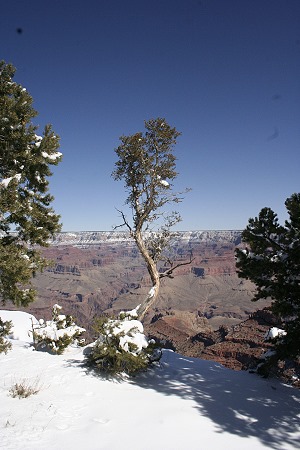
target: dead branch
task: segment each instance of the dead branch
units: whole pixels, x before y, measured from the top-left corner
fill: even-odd
[[[172,266],[164,272],[160,273],[159,276],[160,279],[166,277],[170,278],[174,278],[173,273],[178,267],[187,265],[191,264],[194,260],[196,258],[190,258],[190,260],[183,263],[179,263],[173,266],[172,268]]]
[[[121,216],[123,220],[123,223],[119,225],[114,226],[113,229],[116,230],[117,228],[121,228],[125,226],[129,229],[131,235],[132,233],[132,229],[129,223],[126,218],[125,213],[124,215],[123,211],[119,210],[116,208],[118,212]]]

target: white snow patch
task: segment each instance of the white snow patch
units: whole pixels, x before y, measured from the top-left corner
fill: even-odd
[[[21,175],[22,174],[17,174],[13,176],[8,178],[3,179],[0,183],[0,185],[1,185],[6,188],[10,182],[14,179],[16,179],[18,183],[19,181],[20,183]]]
[[[56,152],[50,155],[46,152],[42,152],[42,155],[43,157],[54,161],[55,160],[61,157],[62,155],[62,153],[60,152]]]
[[[118,314],[121,316],[124,316],[130,318],[137,318],[138,316],[138,312],[137,312],[139,308],[142,305],[138,305],[137,307],[132,310],[128,311],[122,311]]]
[[[264,339],[267,340],[271,340],[277,337],[283,336],[286,335],[286,332],[283,330],[276,327],[271,327],[267,332]]]
[[[76,449],[95,450],[154,450],[212,449],[251,450],[273,449],[290,450],[299,449],[300,433],[299,415],[300,391],[273,379],[264,379],[244,371],[231,371],[212,361],[185,357],[165,349],[159,367],[134,378],[114,382],[88,372],[81,364],[85,358],[81,348],[72,348],[64,355],[53,355],[35,351],[21,341],[12,341],[12,350],[6,354],[0,354],[0,448],[7,450],[72,450]],[[27,332],[31,316],[25,313],[0,310],[0,315],[4,320],[13,320],[15,333],[26,338],[24,343],[28,342]],[[25,379],[27,383],[39,381],[40,390],[37,394],[26,399],[11,398],[9,391],[13,384]]]
[[[149,299],[153,297],[154,297],[157,287],[156,286],[152,286],[148,293],[148,297]]]
[[[15,340],[19,340],[27,342],[32,342],[30,331],[32,330],[32,324],[38,324],[38,322],[34,316],[25,312],[17,311],[0,310],[0,316],[3,321],[12,321],[13,325],[11,333],[9,338]]]
[[[161,184],[166,187],[170,186],[169,185],[169,183],[165,180],[160,180],[160,184]]]
[[[127,352],[134,354],[140,353],[142,349],[148,347],[148,343],[146,338],[142,331],[144,331],[143,326],[141,322],[137,320],[127,320],[123,321],[116,321],[117,323],[115,327],[112,331],[112,334],[116,336],[121,335],[119,340],[121,348]],[[134,352],[130,351],[129,346],[130,343],[135,344],[137,348]]]

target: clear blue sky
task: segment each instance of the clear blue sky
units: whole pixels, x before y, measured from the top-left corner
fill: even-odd
[[[35,109],[40,113],[36,121],[43,128],[46,123],[52,123],[55,132],[61,136],[61,151],[64,156],[63,162],[55,169],[50,181],[50,190],[55,197],[54,208],[62,215],[63,230],[108,230],[119,221],[115,207],[121,209],[125,196],[122,183],[113,181],[110,175],[114,167],[118,136],[144,130],[144,120],[161,116],[183,133],[176,147],[178,178],[176,188],[191,187],[191,191],[178,208],[183,218],[180,229],[240,229],[265,206],[270,206],[284,219],[284,200],[294,192],[300,191],[300,0],[51,0],[1,1],[0,23],[0,58],[13,63],[17,69],[16,79],[33,95]]]

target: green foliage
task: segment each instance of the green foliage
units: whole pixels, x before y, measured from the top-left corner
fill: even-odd
[[[166,123],[165,119],[159,118],[145,122],[146,131],[144,135],[140,132],[130,136],[120,136],[121,145],[115,150],[119,160],[115,164],[116,168],[113,174],[114,179],[119,180],[123,179],[126,187],[129,191],[127,202],[130,204],[135,203],[137,197],[144,199],[144,207],[152,198],[154,207],[159,207],[162,202],[158,200],[162,192],[171,189],[168,185],[160,181],[165,180],[174,180],[177,175],[175,168],[175,163],[176,159],[172,151],[172,147],[176,144],[176,140],[180,133]],[[144,213],[149,215],[150,212]]]
[[[46,351],[53,354],[62,354],[68,346],[75,343],[81,345],[85,342],[82,336],[86,329],[80,327],[75,324],[72,316],[60,314],[61,307],[58,305],[54,305],[52,311],[52,320],[44,322],[43,318],[39,321],[39,325],[32,324],[32,331],[34,346],[36,350]]]
[[[139,311],[140,318],[143,318],[147,311],[157,298],[161,278],[165,276],[171,277],[174,270],[179,265],[174,265],[168,256],[168,252],[174,235],[171,231],[172,227],[182,220],[178,212],[169,210],[170,205],[182,201],[181,194],[172,192],[172,183],[177,176],[176,167],[176,158],[174,154],[174,147],[180,134],[177,130],[169,125],[164,118],[158,118],[145,121],[145,133],[139,132],[129,136],[120,136],[121,143],[115,150],[118,158],[112,175],[115,180],[123,180],[128,196],[125,201],[132,211],[132,220],[127,219],[123,211],[119,211],[124,222],[119,226],[126,226],[135,242],[145,262],[154,290],[154,295],[148,296]],[[167,270],[163,273],[159,272],[157,265],[160,261],[166,263]],[[154,230],[156,232],[151,234],[145,232]]]
[[[0,295],[3,302],[10,300],[17,305],[25,306],[34,300],[35,293],[30,281],[35,272],[43,269],[46,264],[46,259],[42,258],[36,246],[46,246],[49,238],[60,229],[59,218],[50,206],[53,198],[48,191],[49,179],[51,175],[50,166],[58,164],[61,159],[61,154],[57,150],[59,146],[59,138],[54,133],[50,125],[46,125],[42,137],[36,134],[38,128],[32,124],[32,120],[37,114],[32,105],[33,100],[25,88],[13,81],[15,68],[1,60],[0,65]]]
[[[106,317],[102,317],[97,320],[95,325],[95,329],[99,336],[97,340],[93,345],[90,352],[87,357],[88,364],[101,372],[111,375],[126,374],[131,376],[146,370],[154,361],[158,361],[161,356],[157,346],[154,341],[148,341],[143,333],[143,327],[140,321],[136,320],[135,310],[128,313],[121,313],[118,319],[111,319]]]
[[[12,327],[12,323],[11,321],[7,321],[3,322],[0,316],[0,353],[7,353],[7,351],[11,349],[11,343],[6,340],[5,337],[9,335],[11,331]]]
[[[144,225],[148,226],[151,223],[157,220],[163,214],[159,211],[165,204],[180,201],[177,195],[171,193],[171,182],[177,177],[176,166],[176,158],[174,154],[173,148],[180,133],[175,128],[171,128],[164,118],[157,118],[145,122],[146,131],[144,135],[141,131],[130,136],[120,136],[121,145],[115,151],[118,157],[112,177],[116,180],[123,180],[128,194],[126,202],[132,208],[133,214],[133,223],[137,230],[141,231]],[[166,220],[173,221],[176,216],[175,222],[180,220],[178,213],[172,214]]]
[[[276,376],[278,363],[278,356],[276,352],[259,364],[256,370],[259,375],[265,378],[267,378],[271,376]]]
[[[272,310],[283,322],[283,327],[287,334],[276,342],[277,353],[280,358],[300,356],[300,343],[299,339],[300,331],[300,194],[293,194],[285,203],[289,217],[284,226],[280,225],[276,214],[269,208],[262,209],[258,217],[249,220],[249,224],[243,232],[242,237],[249,247],[244,250],[237,249],[237,267],[239,276],[253,281],[257,288],[254,301],[270,297],[273,301]]]

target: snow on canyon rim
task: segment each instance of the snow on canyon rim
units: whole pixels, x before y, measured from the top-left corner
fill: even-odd
[[[300,391],[274,380],[263,379],[253,374],[231,371],[214,362],[184,357],[166,350],[159,366],[132,379],[110,380],[88,371],[83,364],[83,348],[72,348],[59,356],[33,350],[28,332],[31,327],[31,315],[22,312],[0,311],[0,316],[4,320],[12,320],[14,327],[11,339],[13,349],[6,354],[0,354],[0,448],[7,450],[53,450],[100,449],[151,450],[155,449],[174,450],[200,450],[224,448],[252,450],[266,448],[285,450],[299,448],[300,436]],[[8,394],[13,384],[22,382],[36,386],[38,393],[24,399],[13,398]]]

